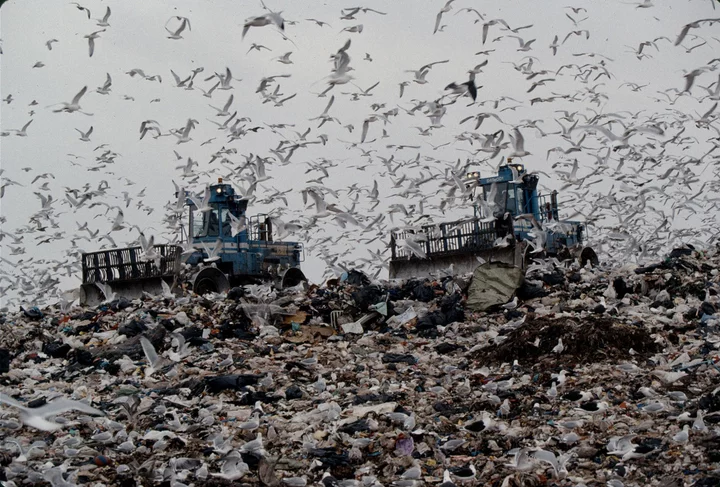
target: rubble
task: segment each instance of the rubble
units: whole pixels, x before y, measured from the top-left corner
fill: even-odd
[[[654,265],[592,268],[549,260],[532,263],[512,302],[475,312],[467,306],[468,279],[449,276],[436,281],[378,282],[354,271],[326,287],[300,286],[282,291],[259,285],[234,288],[226,295],[121,299],[92,308],[26,308],[0,317],[3,329],[0,345],[1,391],[31,409],[62,396],[91,405],[106,416],[63,411],[56,419],[59,427],[51,433],[23,424],[16,407],[0,405],[0,480],[5,485],[114,485],[129,486],[308,485],[332,477],[349,485],[409,485],[474,482],[478,485],[649,485],[708,486],[720,483],[720,254],[682,248]],[[159,357],[150,360],[141,340],[147,339]]]

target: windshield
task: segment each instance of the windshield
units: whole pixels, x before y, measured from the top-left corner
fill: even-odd
[[[506,210],[506,205],[508,184],[505,181],[500,183],[496,183],[483,185],[484,197],[488,204],[492,208],[493,216],[502,215]]]
[[[194,238],[199,238],[211,236],[219,236],[219,216],[218,214],[220,210],[214,209],[206,212],[195,210],[192,213],[193,220],[192,225],[192,230]]]

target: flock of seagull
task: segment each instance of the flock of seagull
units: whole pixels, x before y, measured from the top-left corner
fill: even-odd
[[[364,83],[363,74],[381,53],[358,53],[355,38],[371,34],[373,21],[393,14],[368,7],[341,8],[338,20],[351,24],[337,30],[335,18],[300,20],[262,4],[237,28],[241,54],[266,57],[267,66],[291,67],[303,41],[293,35],[299,24],[338,31],[336,44],[326,49],[329,62],[322,91],[309,93],[320,98],[315,117],[279,122],[284,106],[300,102],[290,73],[261,76],[255,88],[233,76],[231,67],[150,72],[139,67],[106,74],[98,87],[81,86],[70,101],[48,100],[44,110],[28,88],[17,86],[2,99],[3,112],[27,110],[29,120],[18,128],[2,127],[0,134],[14,144],[44,137],[32,124],[36,117],[67,117],[59,123],[74,124],[81,142],[91,147],[98,131],[92,113],[83,108],[91,97],[120,97],[113,89],[114,75],[156,83],[164,90],[186,89],[189,96],[209,98],[208,111],[174,129],[155,119],[137,118],[138,144],[151,147],[167,137],[176,143],[165,172],[182,194],[203,196],[206,186],[222,176],[256,208],[267,208],[280,237],[303,241],[309,254],[327,267],[326,276],[360,266],[376,277],[382,277],[389,258],[387,246],[390,231],[469,217],[473,213],[464,174],[479,167],[488,176],[512,156],[543,177],[543,184],[559,183],[566,218],[590,222],[600,250],[620,261],[654,256],[678,242],[712,245],[720,233],[717,229],[720,150],[720,74],[719,39],[713,35],[720,23],[714,4],[705,2],[708,17],[673,27],[674,32],[630,47],[639,64],[672,48],[706,59],[700,66],[654,87],[616,77],[611,57],[588,50],[593,46],[588,9],[572,6],[565,7],[565,30],[542,42],[537,27],[490,16],[457,0],[448,0],[425,26],[427,42],[453,34],[454,26],[472,20],[479,52],[459,61],[469,66],[465,78],[446,73],[451,59],[432,60],[416,69],[394,60],[404,78],[391,98],[382,79]],[[35,206],[29,194],[36,196],[38,205],[24,222],[2,215],[0,285],[3,306],[17,302],[49,303],[79,280],[81,252],[130,245],[151,238],[177,242],[186,219],[182,200],[169,200],[163,208],[149,201],[142,167],[121,169],[124,157],[108,142],[69,157],[67,174],[39,171],[29,162],[6,160],[0,172],[0,196],[6,205]],[[78,21],[87,32],[88,58],[104,56],[103,37],[116,27],[116,14],[103,3],[103,17],[93,18],[95,7],[73,2],[67,8],[80,10]],[[525,86],[489,99],[484,87],[493,81],[487,70],[507,62]],[[199,33],[189,17],[173,15],[164,24],[166,43],[188,43]],[[643,95],[652,110],[606,112],[613,96]],[[260,123],[240,114],[241,104],[252,98],[270,107],[269,119]],[[251,40],[262,31],[293,47],[282,54]],[[66,40],[59,36],[46,40],[33,39],[54,55]],[[655,8],[651,1],[613,7],[651,14]],[[530,133],[553,147],[543,154],[526,142]],[[340,100],[368,110],[366,116],[338,110]],[[397,140],[393,133],[398,126],[417,131],[413,140]],[[214,136],[201,142],[198,133],[210,121]],[[265,145],[265,151],[246,151],[242,148],[248,140]],[[552,117],[531,119],[529,113],[542,106]],[[305,167],[306,180],[282,177]],[[340,148],[347,156],[341,159],[323,156]],[[678,110],[675,104],[692,104],[696,112]],[[208,160],[197,160],[186,153],[208,153]],[[57,184],[71,174],[69,186]],[[543,227],[535,243],[541,249]],[[135,96],[125,94],[122,99],[135,102]],[[34,64],[41,71],[48,61]]]

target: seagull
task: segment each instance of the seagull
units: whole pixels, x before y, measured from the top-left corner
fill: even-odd
[[[105,283],[96,282],[95,284],[98,288],[103,294],[105,298],[104,303],[113,301],[116,297],[116,293],[112,291],[112,290],[109,284]]]
[[[330,27],[331,27],[329,23],[322,21],[314,19],[304,19],[307,21],[315,22],[317,26],[322,27],[326,25]]]
[[[27,136],[27,129],[34,119],[32,119],[24,125],[20,130],[15,130],[16,134],[16,136],[25,137]]]
[[[527,448],[514,448],[507,453],[513,455],[513,460],[509,463],[505,464],[505,466],[513,467],[520,472],[527,472],[533,468],[533,463],[529,453],[531,451]]]
[[[439,29],[443,14],[446,13],[451,12],[449,11],[453,9],[451,4],[455,1],[453,0],[448,0],[441,10],[437,13],[436,20],[434,29],[433,34],[435,34]]]
[[[95,45],[94,40],[100,37],[99,34],[106,31],[105,30],[104,28],[103,30],[97,31],[83,37],[87,39],[88,39],[89,49],[89,57],[92,57],[94,52]]]
[[[109,73],[106,73],[106,80],[102,87],[96,88],[96,92],[100,94],[105,95],[109,94],[111,85],[112,85],[112,81],[111,77]]]
[[[89,136],[92,134],[93,130],[93,126],[91,126],[88,131],[84,133],[81,130],[76,128],[75,130],[79,132],[81,135],[79,140],[86,142],[89,142],[90,140]]]
[[[230,212],[227,213],[230,218],[231,234],[232,238],[236,236],[247,228],[246,218],[243,215],[239,218],[234,215]]]
[[[45,43],[48,49],[48,50],[52,50],[52,44],[56,42],[60,42],[58,40],[53,38],[49,40]]]
[[[562,338],[558,338],[558,342],[556,346],[552,349],[552,352],[558,354],[562,353],[564,349],[564,346],[562,342]]]
[[[191,29],[189,19],[185,17],[178,16],[174,16],[169,19],[165,24],[165,28],[170,34],[167,39],[172,39],[176,40],[178,39],[182,39],[181,33],[185,30],[186,26],[190,31]],[[174,18],[181,21],[179,28],[175,31],[168,29],[167,24]]]
[[[341,30],[341,34],[342,32],[357,33],[362,33],[363,29],[363,24],[358,24],[358,25],[347,27]]]
[[[223,248],[223,243],[222,239],[218,239],[213,247],[209,248],[204,242],[200,242],[207,255],[207,257],[203,259],[203,262],[208,263],[216,262],[221,260],[220,254]]]
[[[210,107],[214,108],[218,113],[215,115],[220,116],[229,116],[230,114],[229,109],[232,104],[234,99],[234,95],[232,93],[222,109],[219,109],[213,106]]]
[[[81,112],[79,102],[82,97],[87,91],[87,86],[85,86],[75,95],[70,103],[63,102],[59,103],[65,106],[64,107],[53,111],[54,113],[63,112],[72,113],[77,111],[86,115],[93,115],[90,113]]]
[[[477,87],[475,83],[475,72],[470,73],[469,81],[462,83],[451,83],[445,87],[445,90],[452,90],[454,93],[462,96],[468,93],[473,100],[476,101],[477,95]]]
[[[124,221],[124,214],[120,209],[114,221],[113,222],[110,232],[114,231],[118,231],[123,229],[126,227],[123,225]]]
[[[178,131],[171,132],[178,138],[177,144],[186,143],[193,139],[189,135],[190,131],[195,125],[195,120],[189,118],[185,127],[181,133],[178,133]]]
[[[255,43],[253,43],[250,47],[247,52],[248,53],[253,50],[261,51],[263,49],[267,49],[265,50],[271,51],[271,49],[266,47],[266,46]]]
[[[676,46],[682,43],[682,42],[688,33],[691,28],[699,28],[702,23],[707,23],[710,25],[720,22],[720,18],[716,18],[714,19],[701,19],[690,23],[685,25],[682,29],[674,44]]]
[[[558,37],[556,34],[552,43],[549,47],[553,50],[553,55],[554,57],[557,53],[557,50],[560,45],[558,43]]]
[[[105,413],[82,402],[72,400],[64,398],[59,398],[49,402],[42,406],[35,408],[29,408],[3,393],[0,393],[0,403],[5,403],[20,410],[20,418],[24,425],[45,431],[53,431],[62,428],[62,424],[47,420],[48,417],[55,416],[62,413],[75,410],[94,415],[104,416]]]
[[[146,337],[142,336],[140,339],[141,345],[142,348],[148,363],[149,367],[146,371],[146,376],[150,376],[155,371],[159,369],[164,363],[163,359],[159,357],[154,346],[152,344]]]
[[[283,56],[277,58],[277,61],[283,64],[293,64],[293,61],[290,60],[290,55],[294,53],[291,50],[290,52],[286,52]]]
[[[272,24],[276,25],[281,31],[284,31],[284,20],[280,14],[282,12],[269,12],[269,13],[259,16],[252,17],[246,20],[243,26],[242,39],[244,38],[251,26],[252,27],[260,27]]]
[[[606,412],[609,403],[602,401],[599,402],[590,402],[582,404],[578,407],[575,408],[575,410],[580,412],[587,413],[593,415]]]
[[[91,13],[89,9],[83,6],[76,2],[72,2],[72,4],[76,6],[77,9],[81,11],[85,11],[89,20],[91,17]]]
[[[571,459],[574,454],[573,452],[562,454],[558,457],[552,452],[541,449],[531,452],[531,457],[539,461],[549,464],[553,469],[554,478],[561,479],[566,477],[568,473],[566,467],[567,462]]]
[[[192,195],[187,195],[193,205],[195,206],[198,211],[205,212],[212,211],[214,208],[211,206],[209,204],[211,197],[211,193],[208,185],[205,189],[202,200],[196,199],[198,198]]]
[[[111,14],[111,10],[109,6],[108,6],[106,10],[106,12],[103,18],[101,19],[97,19],[98,21],[97,25],[102,27],[106,27],[111,25],[108,23],[109,18]]]
[[[675,434],[672,438],[673,441],[680,444],[684,444],[688,442],[689,438],[689,425],[685,425],[682,430]]]
[[[520,51],[527,52],[525,51],[530,51],[531,49],[530,45],[537,40],[533,39],[528,41],[524,41],[521,37],[517,36],[514,36],[511,35],[506,37],[514,38],[518,39],[520,46],[517,50]]]

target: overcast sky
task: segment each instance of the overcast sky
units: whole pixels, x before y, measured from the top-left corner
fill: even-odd
[[[461,218],[471,210],[466,203],[443,214],[436,208],[444,194],[444,170],[459,159],[487,172],[513,150],[509,147],[492,160],[467,152],[478,148],[454,137],[474,130],[474,121],[458,122],[480,112],[493,112],[503,120],[487,119],[477,132],[484,135],[503,129],[507,135],[524,120],[536,120],[546,136],[531,127],[521,128],[530,155],[521,160],[531,169],[549,173],[540,183],[550,190],[564,185],[552,170],[553,164],[578,158],[581,175],[591,173],[609,141],[589,134],[582,153],[546,155],[549,148],[571,146],[559,133],[556,109],[587,114],[643,110],[638,121],[657,115],[699,117],[715,103],[704,89],[719,78],[707,64],[720,53],[720,24],[693,29],[680,47],[672,45],[685,23],[720,16],[710,0],[657,0],[648,8],[622,1],[517,0],[498,2],[455,1],[443,16],[437,34],[432,31],[443,2],[426,0],[368,1],[362,5],[385,13],[359,12],[353,20],[342,20],[340,9],[352,3],[268,0],[266,6],[286,18],[285,39],[274,26],[254,27],[241,39],[243,21],[266,12],[259,1],[82,1],[92,17],[69,2],[8,1],[0,10],[2,48],[0,89],[3,97],[1,117],[0,162],[5,193],[1,201],[2,230],[23,240],[2,239],[3,289],[23,275],[29,280],[40,269],[78,260],[70,251],[80,223],[100,232],[96,238],[75,240],[76,246],[87,252],[111,245],[99,237],[109,232],[118,209],[99,206],[74,210],[64,202],[66,191],[108,182],[107,195],[95,200],[122,207],[128,225],[137,225],[163,242],[174,238],[162,220],[174,190],[172,179],[197,191],[243,164],[248,153],[274,158],[266,168],[272,180],[259,184],[250,213],[275,211],[283,220],[305,222],[315,209],[304,209],[300,191],[322,173],[309,170],[308,162],[333,161],[323,185],[341,191],[353,184],[369,189],[377,179],[383,203],[372,211],[364,191],[354,211],[367,223],[394,204],[417,205],[418,196],[426,197],[425,210],[436,221]],[[358,228],[341,229],[327,218],[294,239],[307,240],[306,274],[317,283],[328,270],[316,240],[331,235],[334,241],[321,246],[344,262],[371,257],[367,249],[382,250],[388,238],[366,243],[358,239],[372,236]],[[422,112],[407,113],[420,102],[440,99],[448,83],[467,81],[467,71],[487,59],[488,63],[477,76],[478,104],[466,97],[449,106],[441,127],[426,132],[431,122]],[[233,142],[209,120],[223,122],[211,106],[222,107],[231,93],[235,97],[230,111],[248,119],[247,128],[264,127]],[[335,87],[322,99],[333,64],[330,57],[349,39],[353,83]],[[589,212],[600,193],[618,187],[617,174],[601,173],[595,185],[560,197]],[[143,120],[157,120],[163,133],[184,127],[189,117],[199,122],[188,143],[178,144],[175,136],[138,138]],[[326,134],[329,142],[298,149],[285,165],[270,152],[283,140],[295,141],[309,127],[308,142]],[[700,157],[711,148],[712,130],[699,128],[697,145],[669,146],[662,155]],[[28,231],[29,220],[42,208],[37,193],[54,196],[52,223],[44,232]],[[280,99],[298,93],[279,108],[256,91],[262,77],[289,74],[267,88],[269,95],[280,85]],[[365,144],[359,142],[364,118],[400,107],[388,124],[372,122]],[[85,85],[89,88],[79,105],[89,114],[52,112],[68,101]],[[233,89],[202,96],[218,80],[205,78],[231,69]],[[684,73],[706,66],[689,95],[657,93],[685,87]],[[423,165],[402,168],[391,178],[380,157],[411,162],[419,153]],[[197,183],[185,183],[177,166],[189,157],[196,161]],[[482,44],[482,23],[500,17],[512,28],[533,25],[514,34],[498,24],[490,26],[487,42]],[[433,182],[420,186],[420,195],[398,196],[413,178],[432,176]],[[329,114],[340,120],[322,125],[308,120],[321,114],[332,94],[336,98]],[[412,72],[427,63],[446,60],[426,74],[427,84],[414,83]],[[169,39],[165,25],[174,30],[180,23],[174,16],[188,17],[191,28],[181,33],[183,39]],[[130,229],[109,234],[120,247],[136,240],[139,232]],[[171,70],[183,79],[201,67],[190,91],[175,86]],[[530,81],[516,67],[533,55],[532,71],[547,70]],[[225,166],[209,160],[222,147],[236,149]],[[261,203],[274,189],[288,192],[289,209],[278,199]],[[596,67],[585,83],[576,67],[558,68],[570,64]],[[162,78],[162,83],[126,74],[135,68]],[[111,164],[98,164],[95,158],[107,150],[118,153]],[[351,198],[341,192],[338,199],[328,195],[326,201],[349,207]],[[89,58],[87,35],[103,29]],[[109,95],[96,92],[108,74],[113,78]],[[573,97],[531,105],[532,98],[548,98],[555,94]],[[108,28],[96,25],[109,5],[112,10]],[[78,277],[62,278],[62,290],[79,284]],[[526,53],[512,34],[534,42]],[[377,83],[369,98],[350,96]],[[389,144],[420,145],[421,149],[394,150]],[[294,124],[274,134],[266,124]],[[93,127],[89,142],[80,141],[77,129],[84,132]],[[656,42],[643,48],[643,58],[637,58],[638,45],[646,40]],[[510,96],[496,107],[479,103]],[[527,93],[534,80],[553,79]],[[550,46],[556,34],[561,44],[554,56]],[[397,213],[387,227],[406,224]],[[24,138],[14,132],[32,120]],[[475,23],[478,16],[464,8],[476,8],[486,20]],[[604,67],[613,77],[594,80]],[[671,225],[680,229],[688,217],[679,217]],[[277,62],[288,51],[293,65]],[[362,24],[362,33],[340,32]],[[700,190],[702,177],[685,191]],[[659,147],[643,149],[659,159]],[[249,184],[236,175],[232,182],[244,187]],[[410,82],[400,99],[399,82]],[[617,166],[620,155],[611,154],[610,165]],[[625,112],[625,125],[638,124]],[[322,27],[307,19],[317,19],[331,24]],[[254,43],[268,48],[248,51]],[[50,243],[38,243],[59,232]],[[375,113],[371,104],[385,105]],[[389,137],[380,139],[384,127]]]

